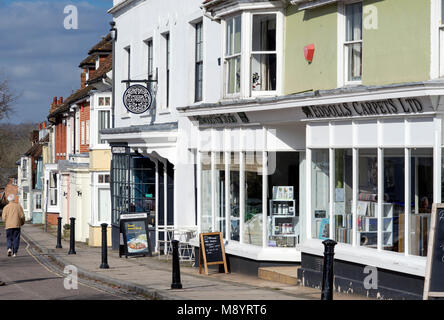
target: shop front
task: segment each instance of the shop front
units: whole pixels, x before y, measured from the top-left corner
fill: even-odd
[[[198,227],[199,233],[214,232],[222,232],[231,270],[240,271],[257,275],[257,268],[264,265],[295,264],[300,263],[300,253],[296,248],[305,232],[304,225],[305,199],[305,188],[303,184],[305,177],[305,126],[300,120],[304,115],[299,108],[278,113],[265,110],[253,112],[231,112],[206,114],[196,110],[189,118],[193,125],[194,143],[190,146],[196,156]],[[198,247],[197,239],[193,244]]]
[[[335,248],[335,288],[340,291],[349,291],[380,298],[421,299],[424,281],[432,203],[441,203],[442,127],[440,97],[431,95],[426,90],[417,92],[418,96],[402,97],[400,92],[373,93],[366,98],[363,94],[345,101],[339,97],[329,104],[304,106],[307,142],[306,159],[310,166],[306,167],[307,207],[306,239],[298,246],[302,253],[302,261],[298,276],[306,286],[320,286],[322,277],[323,239],[333,239],[338,243]]]

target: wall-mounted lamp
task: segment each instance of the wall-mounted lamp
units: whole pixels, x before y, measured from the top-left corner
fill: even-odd
[[[82,195],[82,191],[77,191],[79,197],[83,196]]]
[[[110,24],[111,27],[110,32],[110,36],[112,41],[116,41],[117,39],[117,28],[115,28],[115,24],[117,24],[113,21],[111,21]]]

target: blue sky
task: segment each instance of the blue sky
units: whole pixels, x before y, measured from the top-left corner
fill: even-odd
[[[80,74],[79,63],[86,57],[90,48],[100,41],[102,36],[106,35],[110,28],[109,23],[113,17],[106,12],[112,6],[112,0],[84,0],[78,1],[48,0],[0,0],[0,73],[8,79],[13,90],[21,94],[14,108],[16,112],[4,122],[16,123],[33,122],[40,122],[46,119],[53,96],[61,96],[65,98],[80,87]],[[63,9],[68,5],[75,5],[78,10],[78,30],[65,30],[64,23],[66,16]]]

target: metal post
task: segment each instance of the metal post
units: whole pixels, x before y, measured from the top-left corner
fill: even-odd
[[[322,242],[325,246],[324,255],[323,276],[322,283],[322,287],[321,300],[333,300],[333,278],[334,274],[333,270],[334,254],[334,247],[337,243],[333,240],[329,239]]]
[[[75,249],[75,219],[76,218],[72,217],[70,219],[70,248],[68,254],[76,254]]]
[[[101,224],[102,230],[102,262],[100,266],[100,269],[109,269],[108,261],[107,256],[107,226],[109,226],[105,223],[103,223]]]
[[[179,255],[178,246],[179,242],[178,240],[174,240],[172,241],[173,253],[172,276],[172,281],[171,288],[174,289],[182,289],[182,286],[180,276],[180,270]]]
[[[58,217],[58,219],[57,217],[58,221],[57,238],[57,243],[56,248],[62,248],[61,240],[62,228],[62,217]]]

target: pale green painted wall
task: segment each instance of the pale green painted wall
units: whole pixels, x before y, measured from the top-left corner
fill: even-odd
[[[377,1],[364,1],[365,6],[372,5],[377,8],[378,16],[378,28],[375,30],[363,28],[363,85],[376,85],[428,80],[430,76],[430,61],[431,47],[430,24],[430,0],[391,0]]]
[[[289,94],[296,93],[308,90],[329,89],[336,86],[337,80],[337,7],[335,4],[326,6],[313,10],[298,11],[296,6],[289,6],[286,13],[284,55],[284,94]],[[304,54],[304,46],[314,43],[315,51],[313,61],[310,65],[305,59]]]
[[[366,7],[373,6],[378,10],[378,26],[377,30],[363,28],[363,85],[379,85],[417,81],[422,81],[430,79],[430,0],[366,0],[364,4],[364,11]],[[337,84],[337,5],[333,4],[314,9],[299,12],[295,6],[289,6],[286,13],[285,31],[284,70],[284,94],[289,94],[312,90],[335,89]],[[315,44],[315,53],[313,63],[309,65],[304,58],[303,47],[311,43]],[[364,13],[364,20],[368,16]]]

